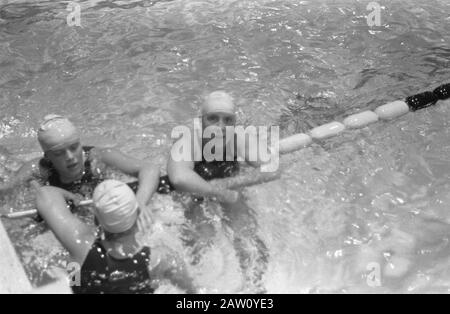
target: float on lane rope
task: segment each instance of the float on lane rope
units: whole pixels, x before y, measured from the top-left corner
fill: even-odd
[[[429,91],[408,97],[403,101],[396,101],[383,105],[372,111],[366,111],[349,116],[344,119],[343,123],[335,121],[315,128],[306,133],[299,133],[283,139],[279,143],[279,152],[282,154],[290,153],[299,150],[312,144],[314,140],[323,140],[338,135],[346,129],[356,129],[365,127],[380,120],[388,121],[399,117],[411,111],[412,112],[435,105],[440,100],[445,100],[450,98],[450,82],[437,88],[433,91]]]

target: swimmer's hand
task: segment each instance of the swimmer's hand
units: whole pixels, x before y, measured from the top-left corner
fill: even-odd
[[[139,231],[143,232],[147,232],[152,229],[153,223],[152,212],[149,206],[141,205],[139,205],[140,210],[139,215],[137,222],[138,227]]]
[[[229,185],[226,179],[219,179],[217,180],[213,180],[209,182],[213,190],[213,191],[210,195],[216,198],[218,202],[226,204],[233,204],[237,202],[239,200],[240,196],[239,192],[234,191],[229,189],[228,185]]]
[[[216,194],[217,201],[221,203],[223,203],[229,205],[237,203],[240,200],[241,196],[239,192],[230,190],[223,190]]]
[[[229,185],[228,182],[223,179],[215,179],[210,181],[209,180],[209,184],[215,189],[218,194],[220,193],[220,191],[229,189]]]
[[[216,179],[208,182],[214,187],[219,190],[234,189],[242,188],[273,181],[281,178],[281,170],[279,169],[273,172],[262,172],[258,169],[254,169],[249,173],[245,174],[223,179]]]
[[[146,195],[142,196],[142,195],[143,194],[138,192],[136,196],[139,208],[139,214],[137,222],[139,231],[144,232],[148,232],[152,227],[153,223],[152,212],[151,208],[147,204],[147,200],[145,196]]]

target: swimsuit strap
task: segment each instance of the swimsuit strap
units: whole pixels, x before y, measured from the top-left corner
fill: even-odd
[[[83,148],[86,159],[84,163],[84,172],[82,178],[78,181],[67,184],[61,182],[60,178],[58,173],[52,164],[51,161],[46,158],[42,158],[40,162],[41,167],[42,167],[50,173],[47,180],[47,184],[53,186],[61,188],[73,193],[80,193],[83,185],[96,185],[100,179],[96,177],[92,171],[91,162],[91,157],[90,155],[91,151],[94,147],[88,146]]]

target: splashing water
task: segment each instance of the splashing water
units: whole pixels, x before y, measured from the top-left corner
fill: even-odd
[[[102,146],[116,144],[124,151],[140,158],[149,158],[164,168],[171,141],[170,134],[174,126],[193,123],[202,94],[217,89],[227,89],[238,99],[240,122],[257,125],[280,125],[283,135],[306,131],[312,127],[446,83],[449,77],[450,5],[447,1],[380,1],[382,26],[368,27],[366,1],[173,0],[165,1],[81,1],[81,27],[69,27],[66,22],[66,1],[6,1],[0,7],[0,179],[5,181],[23,160],[39,156],[35,127],[43,115],[54,112],[67,115],[82,129],[86,143]],[[450,288],[449,203],[448,191],[450,187],[449,102],[440,102],[437,106],[388,123],[378,123],[362,130],[353,131],[282,158],[283,173],[280,180],[246,189],[243,222],[253,227],[243,228],[232,211],[210,202],[195,206],[183,196],[157,196],[153,203],[157,223],[145,239],[151,245],[166,244],[181,254],[202,292],[382,292],[448,292]],[[68,258],[51,234],[30,221],[5,222],[28,274],[36,286],[46,282],[45,269]],[[16,195],[3,198],[1,211],[32,208],[33,194],[25,189]],[[201,214],[199,219],[191,219],[186,213],[192,204]]]

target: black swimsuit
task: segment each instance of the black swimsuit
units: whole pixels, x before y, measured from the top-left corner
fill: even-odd
[[[95,175],[92,171],[90,153],[94,147],[91,146],[83,147],[86,158],[83,175],[80,180],[67,184],[61,182],[59,175],[55,168],[48,159],[42,158],[39,163],[41,168],[49,174],[45,184],[61,188],[75,194],[79,194],[85,197],[90,198],[96,186],[104,180],[101,176]],[[194,163],[194,171],[201,176],[204,180],[209,181],[215,179],[227,178],[236,175],[239,171],[239,164],[237,160],[237,154],[235,154],[233,161],[226,161],[226,151],[224,151],[223,161],[206,161],[204,157],[202,157],[202,161]],[[175,190],[174,186],[172,185],[168,176],[161,176],[157,192],[160,194],[169,194]],[[136,193],[140,184],[136,181],[128,184],[132,190]]]
[[[231,177],[235,175],[239,172],[239,163],[237,160],[237,149],[235,148],[234,156],[232,161],[227,161],[227,157],[226,150],[224,150],[223,155],[223,161],[217,161],[215,160],[211,161],[207,161],[202,154],[202,161],[194,162],[194,171],[205,180],[208,181],[215,179],[221,179]]]
[[[204,180],[209,181],[215,179],[221,179],[231,177],[235,175],[239,172],[239,164],[236,159],[233,161],[215,161],[207,162],[205,159],[200,162],[196,162],[194,166],[194,171],[204,179]]]
[[[151,280],[149,272],[149,265],[151,252],[149,247],[145,247],[131,258],[120,260],[109,256],[101,241],[97,240],[93,245],[88,255],[81,268],[81,278],[80,276],[81,285],[72,287],[74,294],[150,294],[154,292],[151,286]]]
[[[95,174],[92,171],[90,156],[90,152],[95,147],[83,147],[86,156],[86,160],[84,166],[84,173],[81,179],[75,182],[67,184],[61,182],[57,171],[48,159],[44,158],[40,159],[40,166],[43,170],[48,172],[49,174],[46,184],[47,185],[58,187],[75,194],[80,194],[87,198],[91,197],[92,193],[96,186],[102,182],[105,179]],[[168,194],[175,190],[167,176],[162,176],[159,185],[157,192],[160,194]],[[136,194],[139,185],[137,181],[128,184]]]
[[[195,162],[194,167],[194,171],[204,179],[204,180],[209,181],[215,179],[219,179],[231,177],[235,175],[239,172],[239,163],[237,160],[237,154],[235,154],[233,161],[226,161],[226,152],[224,152],[224,156],[223,161],[215,161],[207,162],[203,156],[203,160],[199,162]],[[167,175],[161,177],[157,191],[157,193],[162,194],[169,194],[175,190],[174,186],[170,183],[170,179]],[[139,187],[139,182],[135,181],[135,182],[128,183],[129,187],[136,193]]]
[[[75,194],[79,194],[85,197],[90,198],[96,186],[104,180],[100,177],[95,175],[92,171],[90,155],[91,150],[95,147],[89,146],[85,146],[83,150],[85,154],[86,160],[84,164],[84,169],[82,178],[80,180],[67,184],[62,182],[57,171],[54,167],[50,160],[44,157],[39,162],[40,169],[48,173],[47,180],[43,183],[46,185],[57,187],[65,190]],[[67,201],[68,205],[69,205],[72,212],[76,209],[75,205],[71,201]],[[42,222],[43,218],[39,215],[34,219],[38,222]]]

